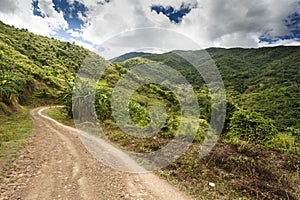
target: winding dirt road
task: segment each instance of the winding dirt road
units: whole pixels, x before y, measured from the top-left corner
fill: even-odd
[[[78,199],[173,199],[190,199],[181,192],[171,186],[165,181],[151,173],[133,174],[118,171],[102,164],[96,156],[102,152],[107,157],[115,159],[121,159],[120,156],[113,155],[114,151],[107,147],[106,143],[100,139],[81,135],[73,128],[65,126],[46,116],[41,112],[46,108],[39,108],[31,111],[31,115],[34,125],[34,129],[32,134],[26,147],[21,150],[20,155],[13,163],[16,167],[6,178],[1,185],[1,194],[0,199]],[[89,143],[93,143],[97,144],[89,147]],[[125,159],[121,163],[128,163]]]

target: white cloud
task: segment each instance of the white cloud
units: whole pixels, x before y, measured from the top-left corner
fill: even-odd
[[[280,46],[299,46],[299,42],[294,39],[288,39],[286,40],[279,40],[271,44],[264,42],[259,43],[259,45],[257,46],[261,47],[265,47]]]
[[[8,24],[16,26],[16,27],[25,28],[35,33],[47,36],[54,33],[56,30],[68,28],[68,24],[63,17],[63,13],[59,13],[54,10],[52,0],[44,0],[39,2],[40,10],[45,16],[44,19],[38,16],[34,16],[33,11],[32,0],[15,0],[14,12],[3,12],[0,8],[0,20]]]
[[[67,29],[67,34],[68,32],[71,36],[72,37],[76,38],[80,38],[80,32],[75,31],[71,29],[69,29],[68,31]]]
[[[157,48],[170,49],[175,48],[179,49],[190,48],[195,48],[192,44],[190,47],[184,38],[189,38],[199,44],[199,48],[203,48],[212,46],[227,47],[259,47],[262,45],[269,45],[265,43],[259,43],[259,38],[263,35],[267,35],[271,37],[289,34],[289,31],[284,22],[287,17],[295,12],[300,10],[298,0],[257,0],[190,0],[186,1],[180,0],[174,0],[170,1],[162,0],[111,0],[108,4],[104,0],[100,1],[88,0],[77,0],[85,5],[89,10],[85,13],[88,17],[83,17],[83,14],[79,12],[79,18],[86,22],[84,26],[77,32],[70,30],[67,32],[73,37],[82,37],[80,41],[88,41],[94,44],[100,45],[105,42],[105,49],[118,52],[130,51],[130,49]],[[40,11],[47,17],[43,19],[32,14],[31,0],[18,0],[9,5],[8,0],[1,0],[0,19],[6,23],[12,24],[19,27],[27,28],[32,31],[39,34],[48,35],[56,30],[67,28],[67,23],[63,17],[63,12],[59,13],[54,10],[52,0],[39,0]],[[171,23],[167,16],[150,11],[152,5],[172,6],[178,9],[184,1],[185,4],[199,5],[196,9],[192,9],[190,13],[183,17],[182,23],[178,24]],[[143,28],[155,27],[159,29],[164,29],[167,31],[153,33],[145,31],[141,35]],[[299,44],[296,40],[279,40],[274,44]],[[181,40],[173,38],[174,32],[182,34]],[[68,0],[70,4],[75,0]],[[108,56],[107,52],[101,52]],[[87,44],[91,50],[90,44]],[[120,36],[121,33],[126,34]]]
[[[177,0],[172,1],[154,0],[150,1],[128,0],[119,1],[113,0],[109,3],[96,7],[93,5],[89,10],[89,23],[83,30],[83,38],[99,45],[105,41],[123,32],[139,29],[146,27],[157,27],[172,30],[182,34],[190,38],[198,43],[202,47],[218,46],[223,47],[259,47],[259,37],[266,33],[271,36],[285,35],[290,33],[283,21],[297,9],[297,0],[277,0],[275,4],[273,0],[254,0],[250,1],[242,0],[218,0],[184,1],[186,4],[190,3],[193,5],[197,4],[198,7],[185,16],[181,24],[177,24],[171,23],[167,17],[161,13],[158,16],[156,12],[151,12],[150,5],[158,5],[167,6],[171,5],[176,8],[179,8],[183,1]],[[167,35],[159,35],[166,40],[162,41],[155,35],[138,34],[134,36],[134,42],[138,41],[141,48],[148,45],[149,39],[154,43],[160,41],[168,45],[172,48],[174,42],[180,44],[181,41],[177,41],[169,40]],[[125,44],[130,46],[127,41],[132,41],[127,38],[123,41],[119,41],[115,48],[123,48]]]
[[[5,0],[1,0],[0,3],[0,12],[7,13],[11,13],[15,12],[18,8],[16,2],[17,1]]]
[[[158,28],[143,28],[125,32],[124,32],[108,40],[101,44],[105,51],[97,52],[102,56],[108,59],[110,59],[127,52],[137,51],[141,51],[141,49],[146,49],[153,52],[162,51],[167,52],[165,51],[170,51],[175,49],[188,50],[196,50],[202,48],[189,38],[184,35],[171,30],[169,30]]]
[[[97,52],[96,51],[95,47],[91,44],[89,44],[85,42],[72,38],[71,37],[71,42],[74,42],[76,45],[81,46],[91,51]]]
[[[176,30],[191,37],[205,47],[208,46],[216,46],[214,45],[229,47],[235,46],[250,47],[258,46],[258,38],[266,32],[273,36],[279,35],[288,34],[288,30],[283,21],[289,15],[296,11],[295,6],[295,0],[277,0],[275,4],[272,0],[254,0],[250,1],[232,0],[216,0],[212,1],[208,0],[203,0],[201,6],[197,10],[193,10],[185,19],[182,24],[177,27],[172,27]]]

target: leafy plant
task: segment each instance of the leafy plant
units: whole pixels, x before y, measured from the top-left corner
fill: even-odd
[[[102,122],[111,118],[111,96],[112,92],[110,88],[104,87],[100,87],[96,89],[96,102],[95,107],[98,117],[98,119]]]
[[[72,107],[72,97],[74,84],[74,80],[69,78],[66,75],[65,77],[65,81],[66,87],[59,92],[59,94],[58,98],[60,102],[64,104],[64,108],[69,116],[72,118],[73,118]]]
[[[18,96],[22,91],[23,88],[21,87],[20,82],[9,74],[8,72],[1,68],[0,69],[0,101],[1,101],[8,105],[12,105],[17,106],[18,104]]]
[[[227,133],[227,138],[233,138],[235,137],[240,139],[246,141],[257,144],[264,144],[269,140],[275,135],[278,134],[278,131],[274,125],[272,120],[263,118],[259,113],[254,112],[247,110],[246,110],[241,109],[235,112],[234,112],[232,118],[231,116],[230,125],[230,130],[228,134]]]

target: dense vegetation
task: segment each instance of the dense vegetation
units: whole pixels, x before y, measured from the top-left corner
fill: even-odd
[[[209,126],[212,109],[216,109],[219,105],[211,105],[211,95],[202,78],[193,66],[174,52],[156,55],[157,54],[130,53],[115,59],[115,63],[110,63],[85,49],[70,43],[36,35],[23,29],[19,29],[0,23],[0,113],[2,117],[11,114],[13,110],[18,111],[22,110],[22,105],[36,106],[58,100],[65,105],[65,114],[80,123],[90,119],[85,118],[85,113],[92,113],[96,120],[102,124],[108,138],[124,148],[136,152],[152,152],[163,147],[178,134],[179,124],[184,122],[188,129],[193,129],[194,123],[187,117],[181,118],[180,102],[177,96],[169,89],[158,84],[147,84],[137,89],[132,96],[128,104],[128,112],[133,120],[126,125],[129,130],[136,124],[140,127],[145,127],[156,117],[165,117],[166,121],[157,135],[149,138],[137,138],[124,133],[116,124],[111,108],[112,101],[111,97],[118,82],[122,77],[129,76],[129,80],[121,85],[122,90],[127,92],[133,81],[141,83],[148,77],[135,75],[130,70],[142,65],[159,63],[167,65],[180,72],[193,86],[199,105],[200,117],[197,122],[200,127],[197,131],[193,144],[189,151],[176,162],[163,170],[161,174],[171,180],[179,181],[183,187],[188,188],[194,194],[209,192],[213,196],[206,197],[217,198],[223,195],[227,195],[263,198],[283,198],[296,199],[300,195],[296,188],[299,184],[300,168],[299,158],[300,152],[300,76],[299,72],[300,60],[300,47],[281,47],[254,49],[225,49],[213,48],[206,50],[215,62],[222,76],[226,88],[227,98],[227,113],[220,143],[208,157],[201,159],[198,155],[199,146],[203,141],[205,137],[212,138],[214,130]],[[159,105],[166,110],[166,116],[155,116],[148,109],[154,105]],[[4,131],[0,130],[0,147],[9,142]],[[215,191],[204,186],[207,181],[213,181],[219,185]],[[108,66],[98,81],[101,73],[93,68],[98,65]],[[86,101],[95,104],[96,113],[91,105],[81,105]],[[185,53],[191,56],[197,54],[197,51],[189,51]],[[60,118],[58,111],[51,111],[56,117]],[[87,65],[76,75],[81,65]],[[91,92],[95,93],[95,99],[91,98]],[[280,188],[282,184],[290,186],[286,188]],[[78,108],[73,112],[74,105]],[[192,115],[194,110],[188,110]],[[185,85],[178,85],[180,89]],[[262,165],[267,161],[269,165]],[[159,73],[158,69],[152,72]],[[272,167],[278,168],[272,171]],[[232,179],[240,181],[229,181]]]
[[[65,76],[71,77],[78,69],[85,57],[89,52],[84,48],[68,43],[33,34],[24,29],[15,29],[14,27],[8,26],[0,22],[0,112],[9,112],[9,110],[4,107],[7,105],[15,109],[18,108],[18,104],[33,104],[34,102],[38,104],[43,102],[36,99],[39,98],[44,98],[42,99],[57,97],[58,91],[65,87]]]

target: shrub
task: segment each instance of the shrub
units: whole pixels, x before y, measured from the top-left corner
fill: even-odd
[[[235,112],[234,112],[230,120],[230,130],[228,134],[227,135],[227,139],[234,138],[235,138],[257,144],[264,144],[269,140],[275,135],[279,132],[278,131],[277,129],[274,125],[272,120],[263,118],[259,113],[248,111],[250,110],[243,110],[241,109]]]
[[[281,133],[275,136],[268,142],[268,146],[271,148],[286,151],[293,151],[295,147],[295,136],[294,138],[291,134]]]
[[[195,136],[195,141],[198,142],[203,142],[206,134],[207,134],[207,132],[209,129],[209,125],[207,121],[203,119],[199,119],[199,126],[197,132]]]

